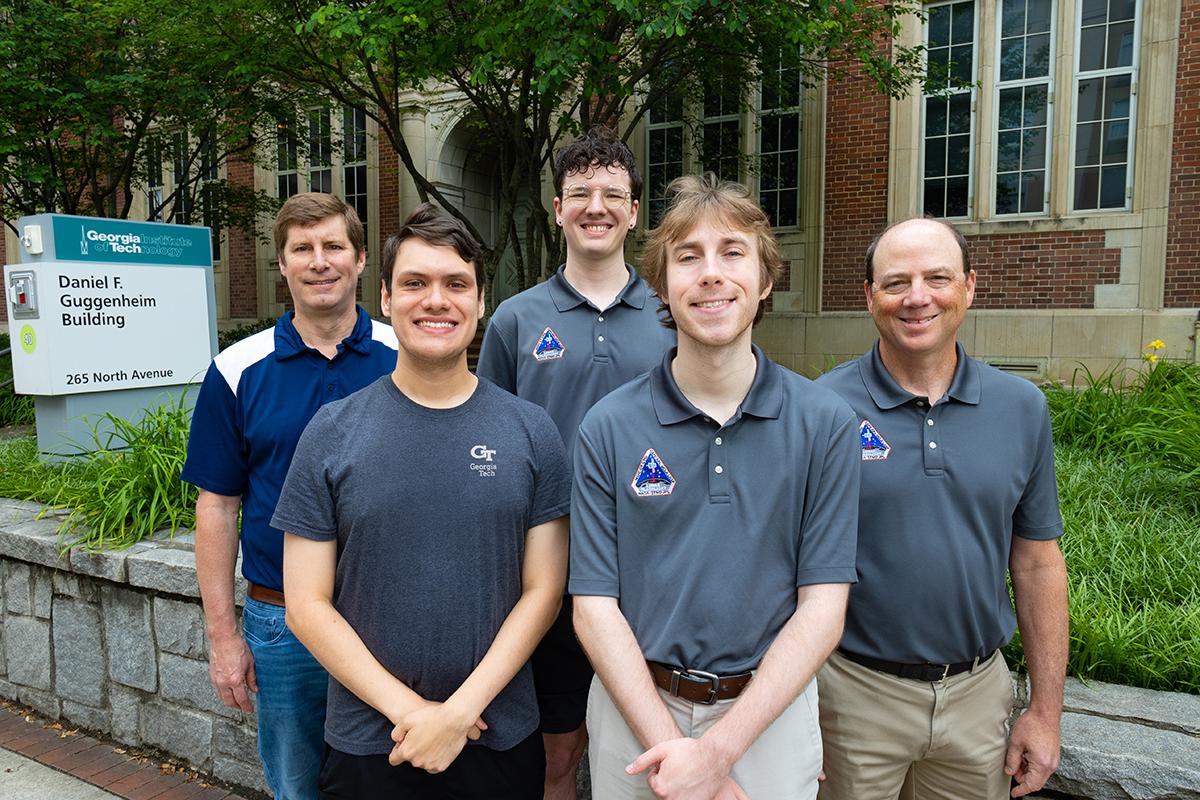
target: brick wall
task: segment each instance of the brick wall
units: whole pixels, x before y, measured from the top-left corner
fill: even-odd
[[[1093,308],[1093,285],[1120,282],[1120,250],[1113,248],[1104,248],[1104,231],[1076,231],[1072,232],[1003,234],[969,238],[973,265],[978,275],[974,308]]]
[[[1200,247],[1200,161],[1200,0],[1182,0],[1179,49],[1177,69],[1169,203],[1164,305],[1169,308],[1200,307],[1200,261],[1195,256]]]
[[[378,144],[379,158],[378,180],[379,188],[379,219],[378,246],[382,248],[382,241],[399,230],[401,220],[400,197],[400,173],[404,168],[389,140],[381,133]]]
[[[857,72],[845,79],[830,83],[827,88],[823,273],[821,306],[823,310],[859,310],[863,308],[861,259],[872,237],[887,222],[889,107],[889,98],[878,93],[870,81]]]
[[[227,231],[227,265],[229,281],[229,315],[233,318],[258,318],[258,310],[256,244],[253,232],[230,227]],[[230,160],[227,165],[227,181],[232,185],[253,189],[254,183],[254,165],[240,161]]]

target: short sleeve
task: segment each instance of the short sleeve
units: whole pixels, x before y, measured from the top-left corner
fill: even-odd
[[[236,395],[214,363],[209,368],[199,391],[193,411],[187,448],[187,457],[181,475],[182,480],[204,490],[227,496],[239,496],[244,494],[248,471],[247,456],[243,441],[241,421]]]
[[[513,355],[515,347],[515,320],[502,306],[493,315],[485,330],[476,370],[478,376],[486,379],[512,394],[517,394],[516,361]]]
[[[300,438],[283,486],[271,523],[273,528],[314,540],[329,540],[337,537],[337,524],[334,491],[330,465],[334,456],[330,451],[329,442],[339,440],[334,434],[327,408],[321,408],[308,424]]]
[[[1034,463],[1021,498],[1013,514],[1013,530],[1015,534],[1030,539],[1053,539],[1062,535],[1064,529],[1060,509],[1057,488],[1050,418],[1045,398],[1039,394],[1040,423],[1033,456]]]
[[[843,403],[833,423],[820,463],[812,465],[817,471],[809,476],[812,500],[804,516],[796,575],[796,586],[826,583],[857,583],[856,561],[857,547],[861,454],[855,415]]]
[[[569,515],[570,509],[570,469],[564,445],[557,429],[547,414],[541,408],[536,408],[531,434],[536,466],[533,501],[531,505],[529,528]]]
[[[617,551],[616,500],[610,462],[586,416],[577,438],[574,456],[574,479],[572,489],[569,593],[573,595],[592,595],[620,597]]]

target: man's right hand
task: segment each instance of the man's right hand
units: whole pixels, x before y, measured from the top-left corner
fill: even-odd
[[[253,657],[242,636],[234,634],[229,636],[211,639],[209,663],[210,680],[220,699],[227,706],[248,713],[254,713],[254,706],[250,694],[258,692]]]

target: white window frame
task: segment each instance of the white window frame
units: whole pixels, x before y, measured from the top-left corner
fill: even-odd
[[[925,13],[936,7],[951,6],[966,2],[972,2],[972,56],[971,89],[952,91],[948,95],[969,94],[970,106],[970,121],[968,137],[968,160],[966,215],[937,217],[941,219],[960,221],[974,218],[976,197],[975,184],[977,179],[975,166],[978,132],[978,85],[980,72],[979,55],[980,27],[980,0],[943,0],[942,2],[930,3],[925,6]],[[931,95],[920,93],[920,121],[918,141],[918,162],[917,179],[919,183],[919,195],[918,209],[923,210],[925,206],[925,187],[926,183],[925,166],[926,134],[926,101]],[[927,22],[923,22],[921,38],[923,44],[927,49],[929,32]],[[946,182],[947,176],[943,174],[940,179]]]

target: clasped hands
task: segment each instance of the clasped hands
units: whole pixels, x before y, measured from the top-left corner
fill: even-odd
[[[750,800],[746,794],[729,775],[731,764],[703,738],[680,737],[659,743],[645,752],[625,768],[628,774],[638,774],[650,768],[646,783],[660,800]]]
[[[448,701],[444,703],[422,700],[420,704],[400,715],[392,732],[392,738],[395,743],[388,759],[392,766],[405,762],[431,773],[441,773],[455,760],[467,742],[477,740],[488,726],[479,715],[464,712]]]

